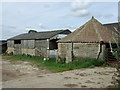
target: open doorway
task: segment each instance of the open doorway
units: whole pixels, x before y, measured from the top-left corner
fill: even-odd
[[[56,58],[57,54],[58,45],[56,44],[58,44],[57,41],[59,39],[52,39],[51,41],[50,39],[49,46],[49,57],[54,58]]]
[[[106,50],[106,60],[109,61],[116,61],[117,59],[116,58],[111,51],[111,47],[112,46],[113,51],[115,51],[117,49],[117,45],[113,43],[111,45],[110,47],[110,44],[108,43],[104,44],[106,45],[105,52]]]
[[[52,50],[58,49],[57,40],[59,39],[52,39],[51,41],[50,39],[49,45],[49,49]]]

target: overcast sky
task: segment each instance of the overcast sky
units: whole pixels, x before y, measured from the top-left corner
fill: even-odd
[[[93,16],[102,23],[113,23],[118,21],[118,3],[116,2],[50,2],[15,2],[6,2],[2,3],[2,16],[0,14],[0,18],[2,17],[2,22],[0,22],[0,28],[2,31],[2,38],[0,39],[7,39],[16,35],[23,33],[27,33],[29,29],[34,29],[38,31],[58,30],[65,29],[69,29],[72,31],[79,27],[85,23],[89,20],[90,20],[92,16]]]

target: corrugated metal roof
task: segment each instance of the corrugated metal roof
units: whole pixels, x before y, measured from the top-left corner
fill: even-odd
[[[41,39],[48,39],[58,34],[63,33],[67,33],[68,34],[72,32],[68,30],[57,30],[55,31],[51,31],[39,32],[27,33],[18,35],[7,40],[28,40]]]
[[[79,43],[77,42],[88,43],[94,43],[103,41],[104,43],[108,43],[110,40],[110,42],[114,42],[113,38],[112,38],[114,34],[115,38],[119,36],[112,33],[115,32],[111,29],[102,24],[93,17],[92,18],[91,20],[90,20],[82,26],[81,27],[77,29],[73,32],[64,38],[60,40],[57,41],[60,42],[74,42]]]

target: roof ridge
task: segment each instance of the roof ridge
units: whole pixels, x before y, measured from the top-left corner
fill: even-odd
[[[95,29],[96,34],[97,34],[100,41],[104,41],[103,40],[99,32],[98,28],[97,28],[94,20],[96,20],[96,22],[100,23],[101,24],[100,22],[99,22],[95,19],[93,20],[92,21],[93,26]]]
[[[42,33],[51,32],[62,31],[66,31],[64,30],[54,30],[52,31],[48,31],[36,32],[37,33]]]

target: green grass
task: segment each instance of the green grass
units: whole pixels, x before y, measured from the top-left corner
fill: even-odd
[[[86,59],[82,60],[84,59],[79,60],[75,60],[75,61],[69,63],[65,63],[61,64],[62,63],[57,63],[55,59],[50,58],[49,60],[44,61],[43,58],[35,56],[25,55],[14,55],[16,56],[13,55],[12,57],[12,55],[7,59],[11,60],[15,60],[28,61],[33,62],[31,63],[39,67],[43,67],[48,69],[54,72],[60,72],[70,70],[84,68],[93,68],[97,66],[104,66],[105,65],[104,62],[105,61],[93,59]]]

